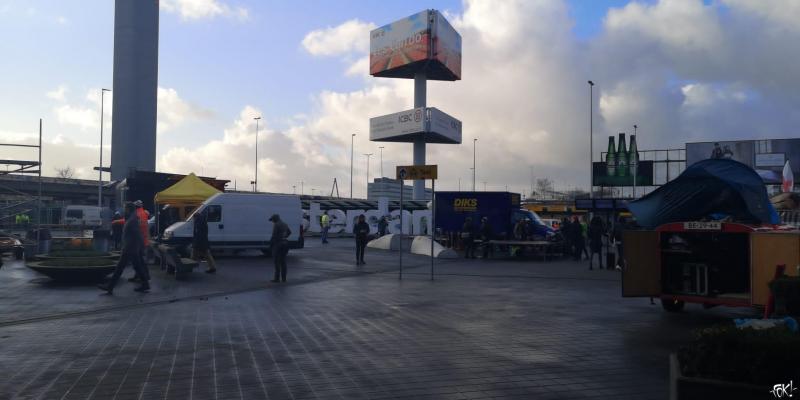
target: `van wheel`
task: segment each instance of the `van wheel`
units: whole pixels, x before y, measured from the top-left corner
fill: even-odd
[[[671,312],[678,312],[682,311],[685,305],[684,301],[673,299],[668,299],[662,298],[661,301],[662,306],[666,311]]]
[[[263,255],[267,257],[271,257],[272,256],[271,249],[262,249],[261,251]]]

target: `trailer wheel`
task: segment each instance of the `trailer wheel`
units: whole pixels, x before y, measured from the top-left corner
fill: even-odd
[[[662,298],[661,301],[662,306],[666,311],[671,312],[678,312],[682,311],[685,305],[684,301],[673,299]]]

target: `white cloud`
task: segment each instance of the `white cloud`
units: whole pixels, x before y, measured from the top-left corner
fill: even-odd
[[[793,0],[722,0],[722,2],[738,12],[749,13],[763,19],[769,23],[767,28],[774,31],[788,30],[792,31],[796,31],[800,30],[800,24],[797,23],[800,21],[800,2]]]
[[[196,20],[213,18],[218,16],[231,17],[241,20],[245,20],[249,18],[249,12],[247,8],[231,6],[218,0],[160,0],[160,6],[165,11],[179,14],[182,20]]]
[[[345,22],[335,27],[329,27],[309,32],[302,41],[302,45],[308,53],[317,56],[332,56],[345,55],[356,52],[367,52],[369,49],[369,32],[377,27],[372,23],[363,22],[357,19],[353,19]]]
[[[65,85],[60,85],[55,89],[46,93],[46,97],[47,97],[54,100],[60,101],[64,101],[67,88]]]
[[[198,119],[204,119],[211,116],[211,112],[200,108],[187,102],[180,97],[175,89],[159,87],[157,93],[158,104],[157,117],[157,132],[160,134],[169,131],[182,124],[189,118]]]
[[[74,125],[83,130],[99,128],[99,112],[90,108],[78,107],[67,104],[55,107],[54,111],[56,115],[58,122],[63,125]]]

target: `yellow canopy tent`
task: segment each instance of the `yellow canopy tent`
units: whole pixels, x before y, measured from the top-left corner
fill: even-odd
[[[187,216],[207,199],[221,191],[206,183],[194,174],[191,173],[173,185],[155,195],[155,199],[156,207],[167,213],[171,223],[180,220],[185,220]],[[169,207],[161,207],[167,205]]]

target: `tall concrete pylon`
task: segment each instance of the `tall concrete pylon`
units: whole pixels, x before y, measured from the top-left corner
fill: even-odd
[[[132,170],[147,171],[155,171],[156,161],[156,128],[157,106],[158,64],[159,9],[159,0],[115,0],[113,78],[113,108],[112,127],[111,176],[112,180],[123,180]]]

